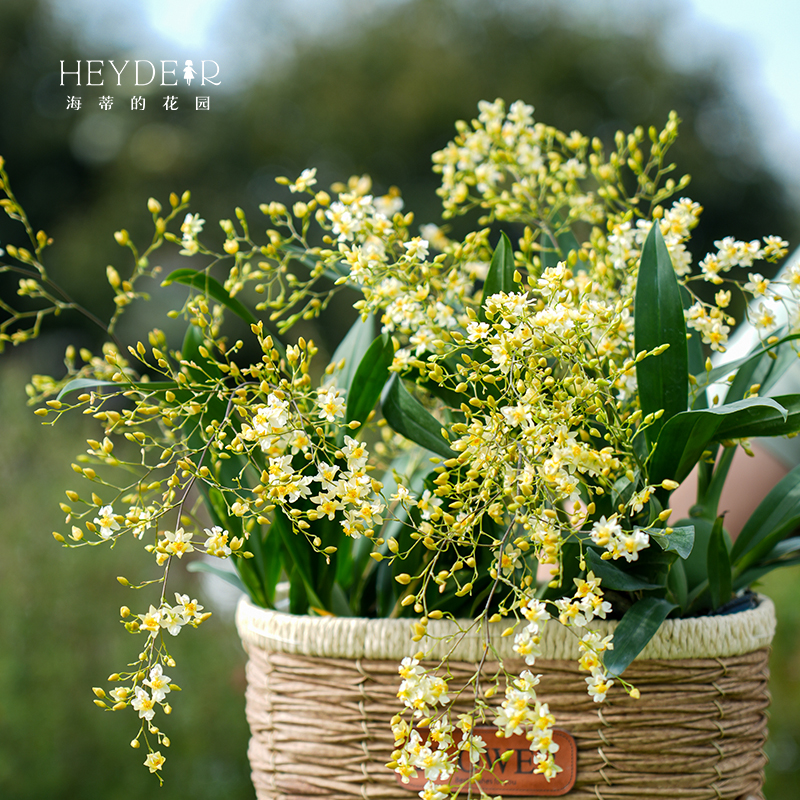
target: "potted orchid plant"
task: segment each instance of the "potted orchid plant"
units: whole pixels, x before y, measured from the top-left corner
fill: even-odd
[[[574,634],[589,696],[600,704],[614,685],[637,697],[624,672],[668,619],[715,613],[752,601],[749,586],[770,569],[800,560],[800,467],[775,486],[732,544],[717,506],[733,452],[752,437],[792,435],[800,429],[800,396],[765,396],[796,353],[800,264],[772,282],[756,270],[786,257],[788,244],[777,236],[749,242],[727,238],[695,264],[689,241],[703,209],[683,194],[689,176],[675,178],[667,156],[680,124],[673,113],[664,128],[618,133],[612,145],[534,121],[530,105],[481,102],[479,116],[433,157],[444,210],[443,224],[418,226],[395,189],[378,197],[364,176],[322,191],[313,168],[281,183],[289,200],[264,202],[257,225],[239,208],[214,236],[184,194],[147,202],[155,234],[141,250],[124,229],[115,233],[129,266],[106,269],[116,304],[106,334],[101,354],[67,348],[64,375],[32,377],[28,394],[47,425],[79,412],[96,418],[99,432],[75,462],[76,486],[66,490],[65,527],[53,536],[67,547],[126,545],[143,549],[155,576],[137,586],[146,598],[121,614],[139,655],[95,691],[97,706],[133,713],[139,729],[131,744],[146,750],[145,765],[160,777],[169,740],[159,721],[176,696],[170,638],[206,619],[209,613],[172,581],[171,566],[184,559],[241,587],[255,606],[314,616],[410,618],[409,657],[402,662],[391,766],[405,780],[423,773],[422,798],[447,797],[494,769],[473,727],[480,716],[507,736],[527,735],[536,772],[550,779],[559,772],[552,735],[555,718],[536,695],[534,669],[544,626],[561,624]],[[47,314],[82,310],[52,282],[45,266],[48,235],[34,231],[1,166],[2,207],[30,239],[26,247],[8,244],[0,270],[18,274],[21,303],[4,297],[0,341],[18,345],[36,336]],[[474,712],[451,720],[449,695],[462,691],[423,659],[429,632],[443,617],[455,622],[453,637],[486,631],[486,652],[497,654],[489,631],[499,623],[524,671],[498,671],[493,689],[475,700]],[[119,316],[146,299],[142,286],[154,278],[187,287],[187,298],[169,316],[184,322],[183,341],[173,341],[156,326],[144,341],[119,341]],[[350,292],[359,317],[328,359],[321,359],[318,344],[294,333],[297,322],[318,318],[339,292]],[[708,355],[726,349],[734,292],[751,301],[745,312],[761,335],[748,356],[716,368]],[[687,519],[674,520],[669,495],[698,467],[698,501]],[[451,238],[448,220],[461,215],[473,223],[467,235]],[[463,753],[472,767],[460,787],[452,779]],[[590,622],[618,619],[613,636],[601,636]],[[724,399],[710,398],[709,387],[726,382]],[[438,749],[424,743],[424,728],[437,732]],[[186,263],[164,272],[156,261]],[[699,287],[718,286],[712,301]]]

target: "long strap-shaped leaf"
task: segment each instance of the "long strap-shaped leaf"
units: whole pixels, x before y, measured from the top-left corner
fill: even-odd
[[[766,437],[783,436],[797,432],[800,428],[800,393],[791,395],[778,395],[771,398],[779,405],[782,410],[774,409],[770,412],[765,412],[756,419],[740,419],[732,418],[721,425],[717,435],[721,438],[739,439],[754,436]]]
[[[346,423],[357,421],[363,424],[378,401],[390,375],[389,369],[393,361],[394,349],[389,333],[384,333],[372,342],[357,367],[348,390],[346,413]]]
[[[333,379],[337,386],[349,391],[357,368],[374,339],[375,324],[374,315],[370,314],[363,321],[359,315],[348,332],[337,347],[330,360],[330,364],[338,364],[341,360],[345,361],[343,369],[334,373]]]
[[[442,426],[405,388],[401,379],[395,373],[387,384],[382,400],[382,413],[391,428],[412,441],[445,458],[450,458],[455,455],[442,435]]]
[[[506,234],[502,233],[493,255],[484,285],[482,303],[479,314],[481,320],[485,321],[485,313],[484,309],[487,298],[494,294],[502,292],[508,293],[513,291],[516,287],[513,277],[514,269],[513,248],[509,239]]]
[[[664,415],[646,430],[649,444],[655,442],[663,425],[676,414],[686,410],[688,399],[688,356],[685,324],[680,292],[675,272],[658,224],[654,222],[643,248],[636,288],[634,337],[636,352],[649,351],[668,343],[668,349],[660,355],[645,358],[636,364],[637,381],[642,410],[645,415],[664,409]]]
[[[773,351],[794,340],[800,339],[800,333],[783,336],[771,344],[766,345],[760,342],[747,355],[736,360],[727,362],[714,368],[708,373],[696,370],[695,374],[699,385],[703,387],[722,380],[733,372],[741,373],[742,366],[759,361],[768,352]],[[775,378],[780,377],[784,370],[776,370]]]
[[[162,286],[166,286],[172,283],[180,283],[197,289],[205,293],[224,306],[228,308],[249,324],[256,324],[258,321],[249,309],[236,299],[231,296],[219,281],[202,271],[198,271],[186,268],[182,268],[174,271],[162,282]]]
[[[732,549],[731,560],[739,572],[752,565],[759,559],[764,557],[784,538],[791,533],[800,515],[800,465],[790,472],[771,490],[746,522]]]
[[[79,378],[68,382],[58,394],[57,399],[61,400],[67,395],[77,391],[96,390],[110,394],[118,394],[133,389],[139,390],[143,392],[156,392],[177,389],[180,385],[175,381],[143,382],[118,382],[94,379]]]
[[[782,405],[770,398],[750,398],[745,400],[706,409],[700,409],[681,412],[669,419],[662,429],[652,455],[649,473],[651,484],[657,484],[667,478],[682,483],[699,459],[709,442],[725,438],[737,438],[751,434],[740,432],[758,429],[768,421],[776,426],[786,422],[788,415]]]
[[[646,597],[638,601],[628,609],[614,632],[614,649],[604,654],[604,664],[611,676],[620,676],[653,637],[670,612],[676,605],[663,598]]]
[[[295,533],[282,510],[276,509],[274,513],[270,533],[276,532],[288,554],[290,563],[295,569],[305,590],[309,604],[321,609],[325,608],[323,601],[318,597],[311,569],[311,564],[313,557],[309,543],[299,534]],[[305,613],[305,609],[300,613]]]
[[[720,515],[715,522],[709,540],[707,551],[707,564],[709,588],[712,609],[716,609],[723,605],[731,599],[732,589],[731,562],[723,527],[724,516]]]
[[[610,562],[602,559],[598,552],[592,548],[588,548],[585,553],[587,566],[602,583],[603,588],[618,591],[628,591],[651,590],[663,588],[664,584],[656,584],[632,574]]]

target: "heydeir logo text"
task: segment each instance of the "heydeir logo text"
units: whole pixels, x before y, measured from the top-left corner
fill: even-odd
[[[61,60],[61,86],[65,86],[65,80],[74,81],[76,86],[104,86],[107,76],[111,84],[116,79],[116,85],[121,87],[123,73],[128,78],[133,75],[135,86],[149,86],[160,76],[160,86],[179,86],[178,67],[179,63],[176,59],[159,61],[160,67],[148,60],[127,60],[119,67],[114,60],[77,59],[73,70],[71,64],[65,66],[65,61]],[[220,71],[219,64],[213,60],[201,60],[198,71],[191,60],[186,60],[182,68],[183,80],[190,86],[193,80],[201,86],[208,84],[219,86],[222,81],[217,80]]]

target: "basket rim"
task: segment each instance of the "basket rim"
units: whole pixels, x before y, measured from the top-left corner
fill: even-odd
[[[449,620],[429,620],[428,637],[423,643],[411,642],[411,619],[399,619],[294,615],[257,606],[244,594],[238,604],[236,614],[237,629],[246,649],[258,648],[272,652],[330,658],[385,660],[397,661],[423,648],[429,658],[471,662],[480,661],[484,651],[485,634],[474,631],[463,634],[457,644],[447,640],[458,628]],[[721,658],[746,654],[770,645],[775,631],[775,606],[768,597],[759,594],[757,608],[724,615],[667,620],[636,659],[671,659]],[[542,630],[541,659],[556,660],[572,660],[579,657],[578,638],[572,631],[552,620]],[[492,644],[501,660],[519,658],[513,650],[513,636],[500,636],[508,623],[491,624],[489,632]],[[604,636],[614,632],[617,621],[597,621],[589,627]]]

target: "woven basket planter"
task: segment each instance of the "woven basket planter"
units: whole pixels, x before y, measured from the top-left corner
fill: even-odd
[[[547,625],[534,671],[543,675],[537,692],[556,716],[556,725],[573,736],[577,746],[577,773],[573,788],[564,796],[576,800],[754,800],[761,798],[768,695],[768,650],[776,627],[772,601],[762,597],[758,608],[726,616],[667,621],[624,676],[641,690],[641,699],[632,700],[616,685],[603,705],[594,704],[585,691],[585,673],[578,671],[576,637],[557,623]],[[394,747],[388,720],[398,711],[399,661],[413,651],[407,620],[301,617],[260,609],[243,598],[237,610],[237,626],[248,655],[247,715],[252,734],[249,753],[258,800],[380,798],[384,800],[411,800],[417,793],[401,786],[385,766]],[[451,658],[450,670],[454,678],[470,678],[481,655],[482,641],[478,636],[462,641]],[[510,671],[525,666],[513,657],[511,637],[502,640],[499,629],[493,640]],[[447,633],[447,621],[430,621],[429,632],[436,636]],[[614,622],[597,625],[603,635],[614,630]],[[467,699],[462,712],[472,708]]]

